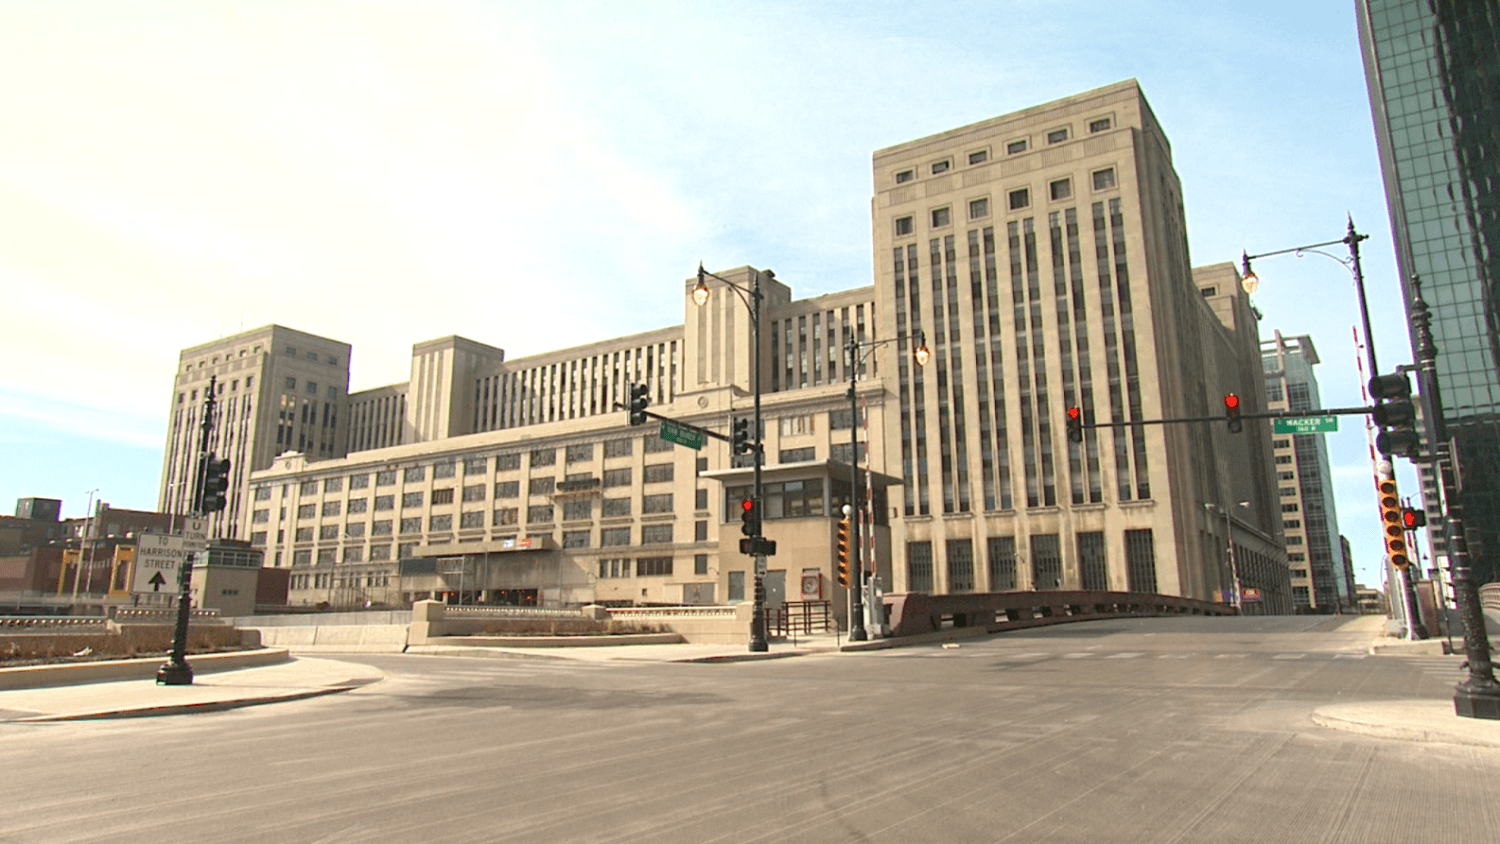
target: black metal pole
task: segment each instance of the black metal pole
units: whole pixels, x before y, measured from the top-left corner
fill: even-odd
[[[761,360],[762,356],[760,327],[762,298],[761,283],[761,271],[754,271],[751,290],[752,346],[754,358],[752,367],[755,435],[756,444],[753,454],[753,496],[756,512],[761,517],[757,520],[756,553],[752,555],[754,570],[753,587],[754,609],[749,646],[749,652],[767,652],[769,647],[766,635],[764,578],[767,566],[762,542],[764,532],[763,521],[765,517],[762,475],[764,460],[764,444],[762,414]],[[767,269],[764,274],[773,275]]]
[[[186,659],[186,646],[191,604],[190,587],[191,575],[195,555],[190,552],[179,570],[179,595],[172,647],[168,661],[157,672],[156,679],[157,685],[191,685],[193,681],[193,672]]]
[[[848,364],[849,396],[851,413],[851,445],[850,470],[851,492],[850,532],[851,580],[849,588],[853,589],[849,641],[867,641],[868,635],[864,620],[864,603],[863,596],[864,582],[860,538],[860,520],[861,498],[858,465],[858,410],[856,394],[856,385],[859,360],[859,344],[851,328],[847,349],[849,357]]]
[[[1370,236],[1356,233],[1351,214],[1348,218],[1347,234],[1343,241],[1349,248],[1351,256],[1353,274],[1360,308],[1368,360],[1370,368],[1370,377],[1375,377],[1380,374],[1377,364],[1369,313],[1359,252],[1359,243]]]
[[[1420,279],[1413,276],[1414,299],[1409,311],[1417,330],[1417,358],[1421,392],[1427,399],[1435,467],[1439,472],[1447,525],[1448,561],[1458,609],[1464,625],[1468,677],[1456,685],[1454,699],[1456,714],[1461,717],[1500,720],[1500,685],[1495,678],[1484,617],[1468,556],[1462,512],[1462,492],[1454,472],[1455,445],[1448,440],[1436,364],[1437,350],[1431,330],[1431,313],[1421,294]]]

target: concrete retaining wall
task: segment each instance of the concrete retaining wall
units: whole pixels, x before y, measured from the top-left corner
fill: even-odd
[[[361,625],[299,626],[271,626],[254,629],[259,633],[263,646],[284,648],[297,653],[400,653],[405,651],[408,639],[408,626],[404,624]]]
[[[39,688],[89,683],[129,680],[147,680],[153,678],[166,660],[160,656],[148,658],[0,668],[0,690]],[[286,649],[267,648],[255,650],[213,654],[189,654],[187,661],[195,674],[200,674],[281,663],[290,660]]]

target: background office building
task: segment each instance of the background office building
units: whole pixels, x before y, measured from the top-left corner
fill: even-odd
[[[1064,588],[1145,591],[1219,601],[1233,584],[1223,516],[1206,505],[1231,508],[1230,529],[1245,551],[1242,567],[1286,583],[1267,423],[1247,420],[1241,434],[1230,435],[1222,424],[1091,427],[1077,446],[1065,436],[1064,411],[1077,405],[1097,424],[1222,414],[1224,393],[1238,393],[1248,414],[1263,406],[1256,320],[1231,265],[1191,269],[1180,184],[1172,166],[1170,144],[1134,80],[877,151],[874,155],[873,231],[876,301],[881,336],[898,337],[923,329],[934,357],[926,368],[898,359],[887,450],[898,458],[904,484],[894,502],[897,590],[948,593]]]
[[[1294,605],[1297,612],[1334,612],[1351,606],[1354,600],[1351,569],[1347,547],[1339,533],[1328,452],[1324,434],[1274,434],[1273,445],[1278,492]],[[1262,345],[1268,408],[1306,414],[1323,407],[1313,367],[1320,362],[1310,335],[1284,337],[1278,330]]]
[[[1465,476],[1464,511],[1475,578],[1481,583],[1496,579],[1496,558],[1500,551],[1500,287],[1500,94],[1500,4],[1459,0],[1358,0],[1359,30],[1400,275],[1408,303],[1412,298],[1411,276],[1421,276],[1423,296],[1433,311],[1432,327],[1439,350],[1437,365],[1449,434],[1457,441]]]

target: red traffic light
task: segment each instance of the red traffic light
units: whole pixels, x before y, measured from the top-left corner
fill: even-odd
[[[1230,393],[1225,396],[1224,401],[1225,407],[1231,410],[1238,409],[1240,405],[1240,399],[1236,394]]]
[[[1081,409],[1077,407],[1069,407],[1066,412],[1069,419],[1072,420],[1080,420],[1081,416]]]
[[[754,501],[751,499],[743,499],[742,502],[742,510],[747,512],[754,509]]]
[[[1426,515],[1423,510],[1412,508],[1403,508],[1402,513],[1402,519],[1404,527],[1408,530],[1413,530],[1427,526],[1427,520]]]

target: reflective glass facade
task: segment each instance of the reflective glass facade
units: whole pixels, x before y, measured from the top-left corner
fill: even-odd
[[[1420,276],[1423,295],[1433,310],[1440,385],[1451,436],[1457,439],[1464,471],[1466,516],[1476,578],[1482,583],[1495,579],[1495,558],[1500,552],[1500,296],[1495,287],[1500,274],[1500,2],[1485,0],[1358,0],[1360,34],[1400,273],[1410,301],[1410,276]]]

